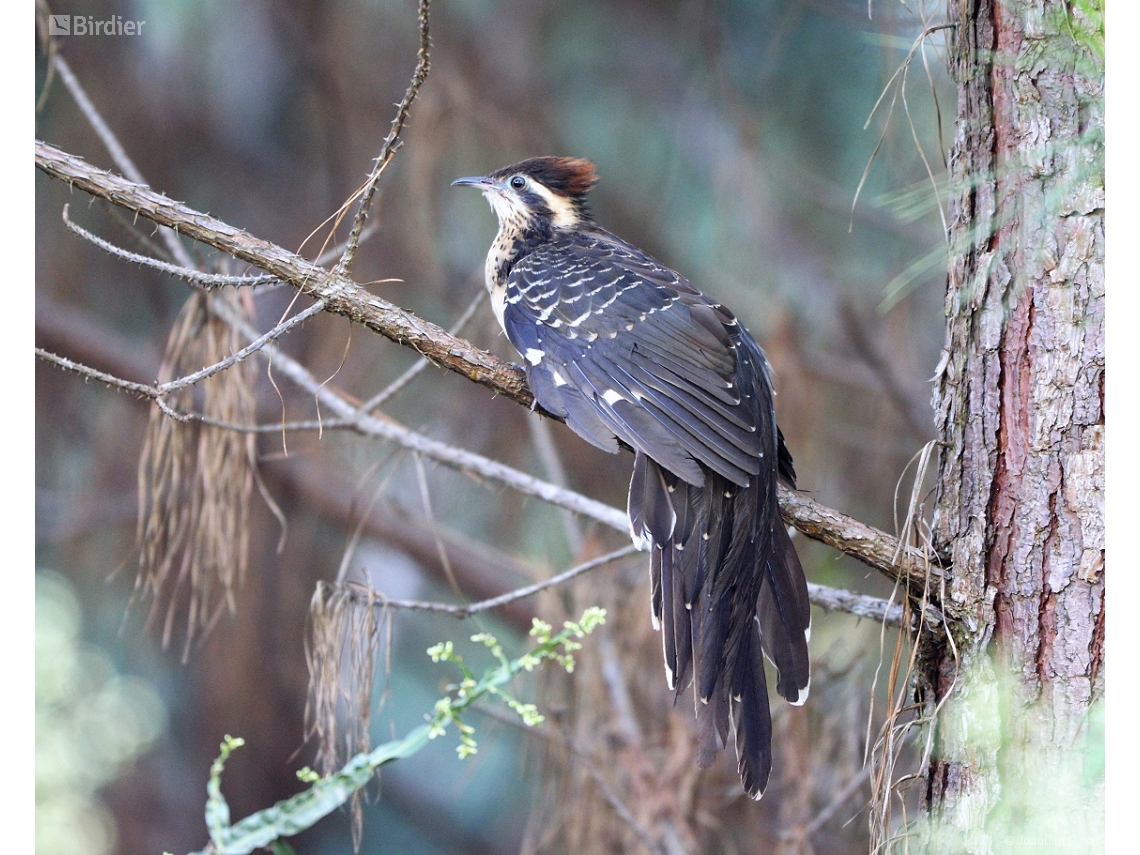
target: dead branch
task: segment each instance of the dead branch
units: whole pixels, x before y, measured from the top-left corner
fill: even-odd
[[[113,173],[95,167],[84,160],[39,140],[35,142],[37,167],[49,175],[147,219],[227,253],[262,270],[323,302],[325,310],[345,317],[381,335],[413,349],[430,360],[525,406],[538,410],[521,369],[372,294],[347,277],[337,275],[296,254]],[[929,573],[938,578],[938,569],[929,565],[914,549],[899,550],[897,539],[838,511],[826,507],[798,493],[781,489],[781,508],[787,521],[808,536],[839,549],[914,591],[922,591]]]
[[[402,143],[400,136],[408,117],[409,111],[430,71],[430,0],[420,0],[418,9],[419,43],[416,65],[412,78],[390,126],[390,130],[383,143],[372,172],[360,194],[361,202],[351,230],[347,245],[334,270],[339,274],[347,274],[351,267],[381,175]]]
[[[304,368],[269,346],[267,351],[289,377],[343,415],[340,424],[354,428],[364,435],[381,437],[461,470],[472,471],[591,518],[623,533],[628,529],[624,512],[593,501],[566,488],[544,482],[492,460],[423,436],[386,419],[381,420],[354,409],[334,392],[308,375]],[[813,603],[828,611],[841,611],[892,625],[900,625],[905,615],[902,607],[881,599],[821,585],[809,584],[809,597]],[[599,562],[575,570],[549,581],[517,590],[507,590],[475,606],[457,606],[449,604],[386,601],[391,606],[448,612],[461,618],[478,611],[510,604],[603,563]],[[161,402],[157,388],[127,381],[38,349],[37,355],[62,367],[88,377]],[[414,552],[422,560],[435,554],[440,533],[427,532],[423,541],[411,541],[419,548]],[[178,420],[214,421],[195,415],[163,410]],[[927,605],[925,613],[929,622],[940,623],[943,616],[934,608]],[[235,328],[241,329],[245,323],[233,318],[226,318]],[[238,425],[217,426],[248,430]],[[252,330],[244,329],[246,336],[255,336]],[[633,551],[629,546],[622,554]]]
[[[298,290],[326,302],[326,311],[346,317],[381,335],[413,349],[433,361],[529,408],[534,405],[523,371],[372,294],[347,277],[338,276],[295,253],[250,234],[116,174],[95,167],[84,160],[41,141],[36,141],[36,165],[45,173],[115,205],[220,250],[285,281]]]

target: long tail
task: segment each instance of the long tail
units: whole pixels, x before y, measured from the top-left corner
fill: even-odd
[[[711,472],[701,488],[688,484],[640,452],[636,454],[629,503],[631,529],[651,548],[651,586],[654,621],[662,630],[665,664],[670,686],[680,693],[692,682],[695,688],[700,746],[697,762],[710,766],[719,747],[726,747],[730,728],[734,731],[739,772],[746,792],[756,800],[762,795],[771,771],[771,720],[763,658],[771,659],[778,673],[777,692],[794,705],[806,701],[810,678],[807,642],[810,631],[810,605],[803,571],[776,504],[776,476],[794,479],[790,458],[777,431],[776,471],[758,475],[742,488]]]

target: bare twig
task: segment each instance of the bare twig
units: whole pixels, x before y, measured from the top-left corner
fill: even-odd
[[[70,360],[98,366],[110,374],[145,384],[157,375],[160,356],[150,342],[137,340],[110,330],[87,312],[72,305],[58,301],[45,294],[37,294],[35,305],[35,332],[37,344],[43,349],[57,353],[67,353]]]
[[[335,579],[336,584],[341,584],[347,579],[353,557],[365,531],[366,521],[371,517],[373,510],[382,497],[388,483],[397,469],[394,465],[372,490],[372,494],[366,506],[357,514],[352,514],[356,517],[349,540],[345,547]],[[371,465],[365,475],[361,478],[357,488],[366,480],[396,456],[397,452],[393,451]],[[438,544],[440,537],[433,531],[433,541]],[[355,511],[355,500],[352,507]]]
[[[347,415],[339,423],[365,434],[391,440],[445,463],[503,482],[515,489],[589,517],[623,533],[628,530],[628,521],[624,512],[589,499],[567,489],[544,482],[478,455],[426,438],[390,421],[384,421],[362,414],[330,390],[324,388],[321,399],[325,404]],[[232,424],[197,414],[178,413],[165,406],[158,388],[125,380],[38,348],[36,355],[65,369],[156,401],[168,415],[181,421],[194,420],[220,427],[245,431],[279,431],[282,425],[248,426]],[[902,608],[881,599],[820,585],[809,584],[809,596],[813,603],[828,611],[841,611],[895,625],[902,619]],[[267,355],[283,368],[283,372],[309,390],[320,389],[320,384],[299,365],[278,352],[272,345],[266,345]],[[797,494],[788,493],[799,503],[805,518],[827,521],[827,509]],[[524,594],[510,593],[491,599],[496,606],[533,593],[523,588]],[[313,421],[288,425],[292,429],[319,430],[320,423]],[[932,607],[927,607],[928,621],[941,622],[941,614]],[[853,541],[862,537],[862,529],[847,530],[848,539]],[[453,611],[471,607],[447,607],[435,610]],[[372,430],[378,423],[388,428],[381,432]],[[254,335],[242,322],[243,334]],[[233,324],[237,318],[223,317]],[[407,605],[410,609],[423,606]]]
[[[85,117],[125,176],[137,184],[146,185],[145,179],[89,98],[62,55],[55,54],[54,63],[60,77],[80,108]],[[195,268],[194,263],[185,247],[178,241],[175,231],[162,230],[162,238],[172,256],[185,268]]]
[[[237,276],[205,273],[195,269],[172,264],[119,247],[87,231],[69,218],[69,205],[65,204],[62,213],[62,219],[68,229],[94,245],[115,256],[182,279],[193,285],[208,288],[223,286],[253,286],[279,281],[269,274],[243,275]]]
[[[199,371],[170,382],[161,384],[157,388],[159,395],[165,395],[173,391],[195,384],[228,368],[244,360],[299,324],[323,311],[324,307],[321,301],[317,301],[306,309],[278,324],[271,330],[255,339],[248,345],[229,357]]]
[[[528,426],[535,449],[549,479],[560,487],[566,487],[568,483],[564,467],[555,445],[550,425],[542,419],[528,419]],[[570,513],[562,512],[561,516],[563,529],[572,554],[577,555],[581,553],[583,542],[583,536],[576,519]]]
[[[832,799],[807,825],[804,830],[804,836],[809,837],[825,824],[844,803],[867,781],[871,773],[871,766],[865,766],[859,773],[851,778],[843,788],[839,790]]]
[[[150,398],[158,398],[158,391],[152,386],[122,379],[50,352],[36,346],[35,355],[64,369],[120,389]]]
[[[808,583],[809,598],[813,604],[828,611],[840,611],[892,626],[900,626],[904,619],[904,609],[902,605],[878,598],[816,584]],[[941,623],[943,618],[940,612],[932,606],[928,606],[926,610],[927,621],[931,623]]]
[[[387,599],[374,594],[376,606],[445,613],[460,619],[488,610],[493,609],[536,594],[548,588],[560,585],[582,574],[636,553],[637,549],[631,544],[570,569],[543,581],[523,587],[499,596],[468,605],[458,605],[428,601],[400,600]],[[360,588],[349,584],[353,590]]]
[[[327,311],[347,317],[386,337],[412,348],[427,358],[527,407],[535,406],[523,371],[374,295],[350,279],[338,276],[286,249],[263,240],[112,173],[97,168],[78,157],[37,140],[36,145],[36,166],[46,173],[152,221],[174,229],[281,278],[296,289],[327,301]]]
[[[639,747],[643,741],[642,730],[636,716],[634,703],[625,671],[623,667],[620,652],[611,632],[602,630],[596,637],[600,673],[610,699],[613,715],[614,730],[626,746]]]
[[[382,498],[377,500],[374,512],[366,513],[360,509],[357,493],[328,478],[328,473],[309,461],[294,459],[283,474],[293,488],[303,493],[306,506],[331,523],[341,528],[359,528],[363,536],[385,541],[412,558],[431,578],[444,583],[446,575],[438,562],[437,539],[446,543],[454,574],[460,578],[465,595],[477,601],[497,597],[514,589],[524,580],[535,578],[535,568],[490,545],[474,541],[459,532],[442,526],[431,527],[425,520]],[[531,628],[534,613],[521,601],[501,607],[498,616],[524,634]]]
[[[319,301],[257,338],[248,345],[225,359],[191,374],[172,381],[151,386],[124,380],[37,348],[36,355],[70,370],[100,381],[153,399],[163,407],[162,398],[172,393],[205,380],[243,361],[286,332],[323,310],[323,304]],[[164,407],[166,413],[184,421],[194,418],[186,414],[175,415],[169,408]]]
[[[345,277],[338,277],[295,254],[106,171],[99,170],[79,158],[37,140],[36,164],[43,172],[155,222],[168,226],[251,264],[324,301],[326,310],[346,317],[413,349],[435,362],[525,406],[536,408],[522,370],[375,296]],[[851,555],[892,578],[905,578],[910,589],[920,592],[929,569],[922,556],[907,548],[894,562],[898,539],[797,493],[781,488],[779,501],[786,520],[807,535]],[[334,412],[347,420],[361,420],[352,406],[341,398]],[[469,459],[444,446],[457,468],[467,468]],[[548,484],[533,495],[550,495]],[[284,355],[276,355],[275,365],[285,365]],[[607,509],[603,515],[613,519],[614,509]],[[309,373],[295,363],[302,376]],[[372,427],[383,424],[374,419]]]
[[[404,388],[430,364],[427,359],[420,359],[384,389],[360,406],[361,411],[370,412],[378,408]],[[485,299],[486,291],[481,288],[476,296],[448,331],[451,335],[458,335],[474,315],[475,312]]]
[[[425,436],[407,428],[392,419],[376,417],[363,412],[331,389],[322,384],[301,364],[276,348],[267,345],[265,351],[279,371],[307,392],[316,396],[319,402],[363,434],[384,439],[450,467],[496,481],[520,492],[566,508],[624,532],[628,530],[627,518],[624,512],[544,481],[478,454]],[[243,319],[219,306],[225,320],[249,338],[257,334]]]
[[[361,201],[345,251],[334,269],[337,275],[347,274],[350,269],[372,201],[382,173],[400,145],[399,138],[407,119],[409,110],[430,70],[430,0],[420,0],[418,17],[420,41],[415,69],[410,83],[392,121],[389,132],[383,143],[371,175],[359,194]]]

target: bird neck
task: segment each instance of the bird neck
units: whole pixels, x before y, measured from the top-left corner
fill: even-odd
[[[548,219],[539,217],[527,220],[519,219],[501,219],[498,232],[490,248],[486,262],[486,285],[493,295],[496,289],[503,288],[513,266],[521,259],[552,239],[556,231]]]

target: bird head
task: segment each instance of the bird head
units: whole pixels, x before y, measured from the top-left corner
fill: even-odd
[[[510,224],[519,226],[546,225],[555,228],[572,228],[591,220],[585,197],[597,180],[594,164],[585,159],[547,156],[529,159],[495,171],[486,176],[461,178],[453,182],[452,186],[470,186],[480,189],[497,215],[501,225]]]

